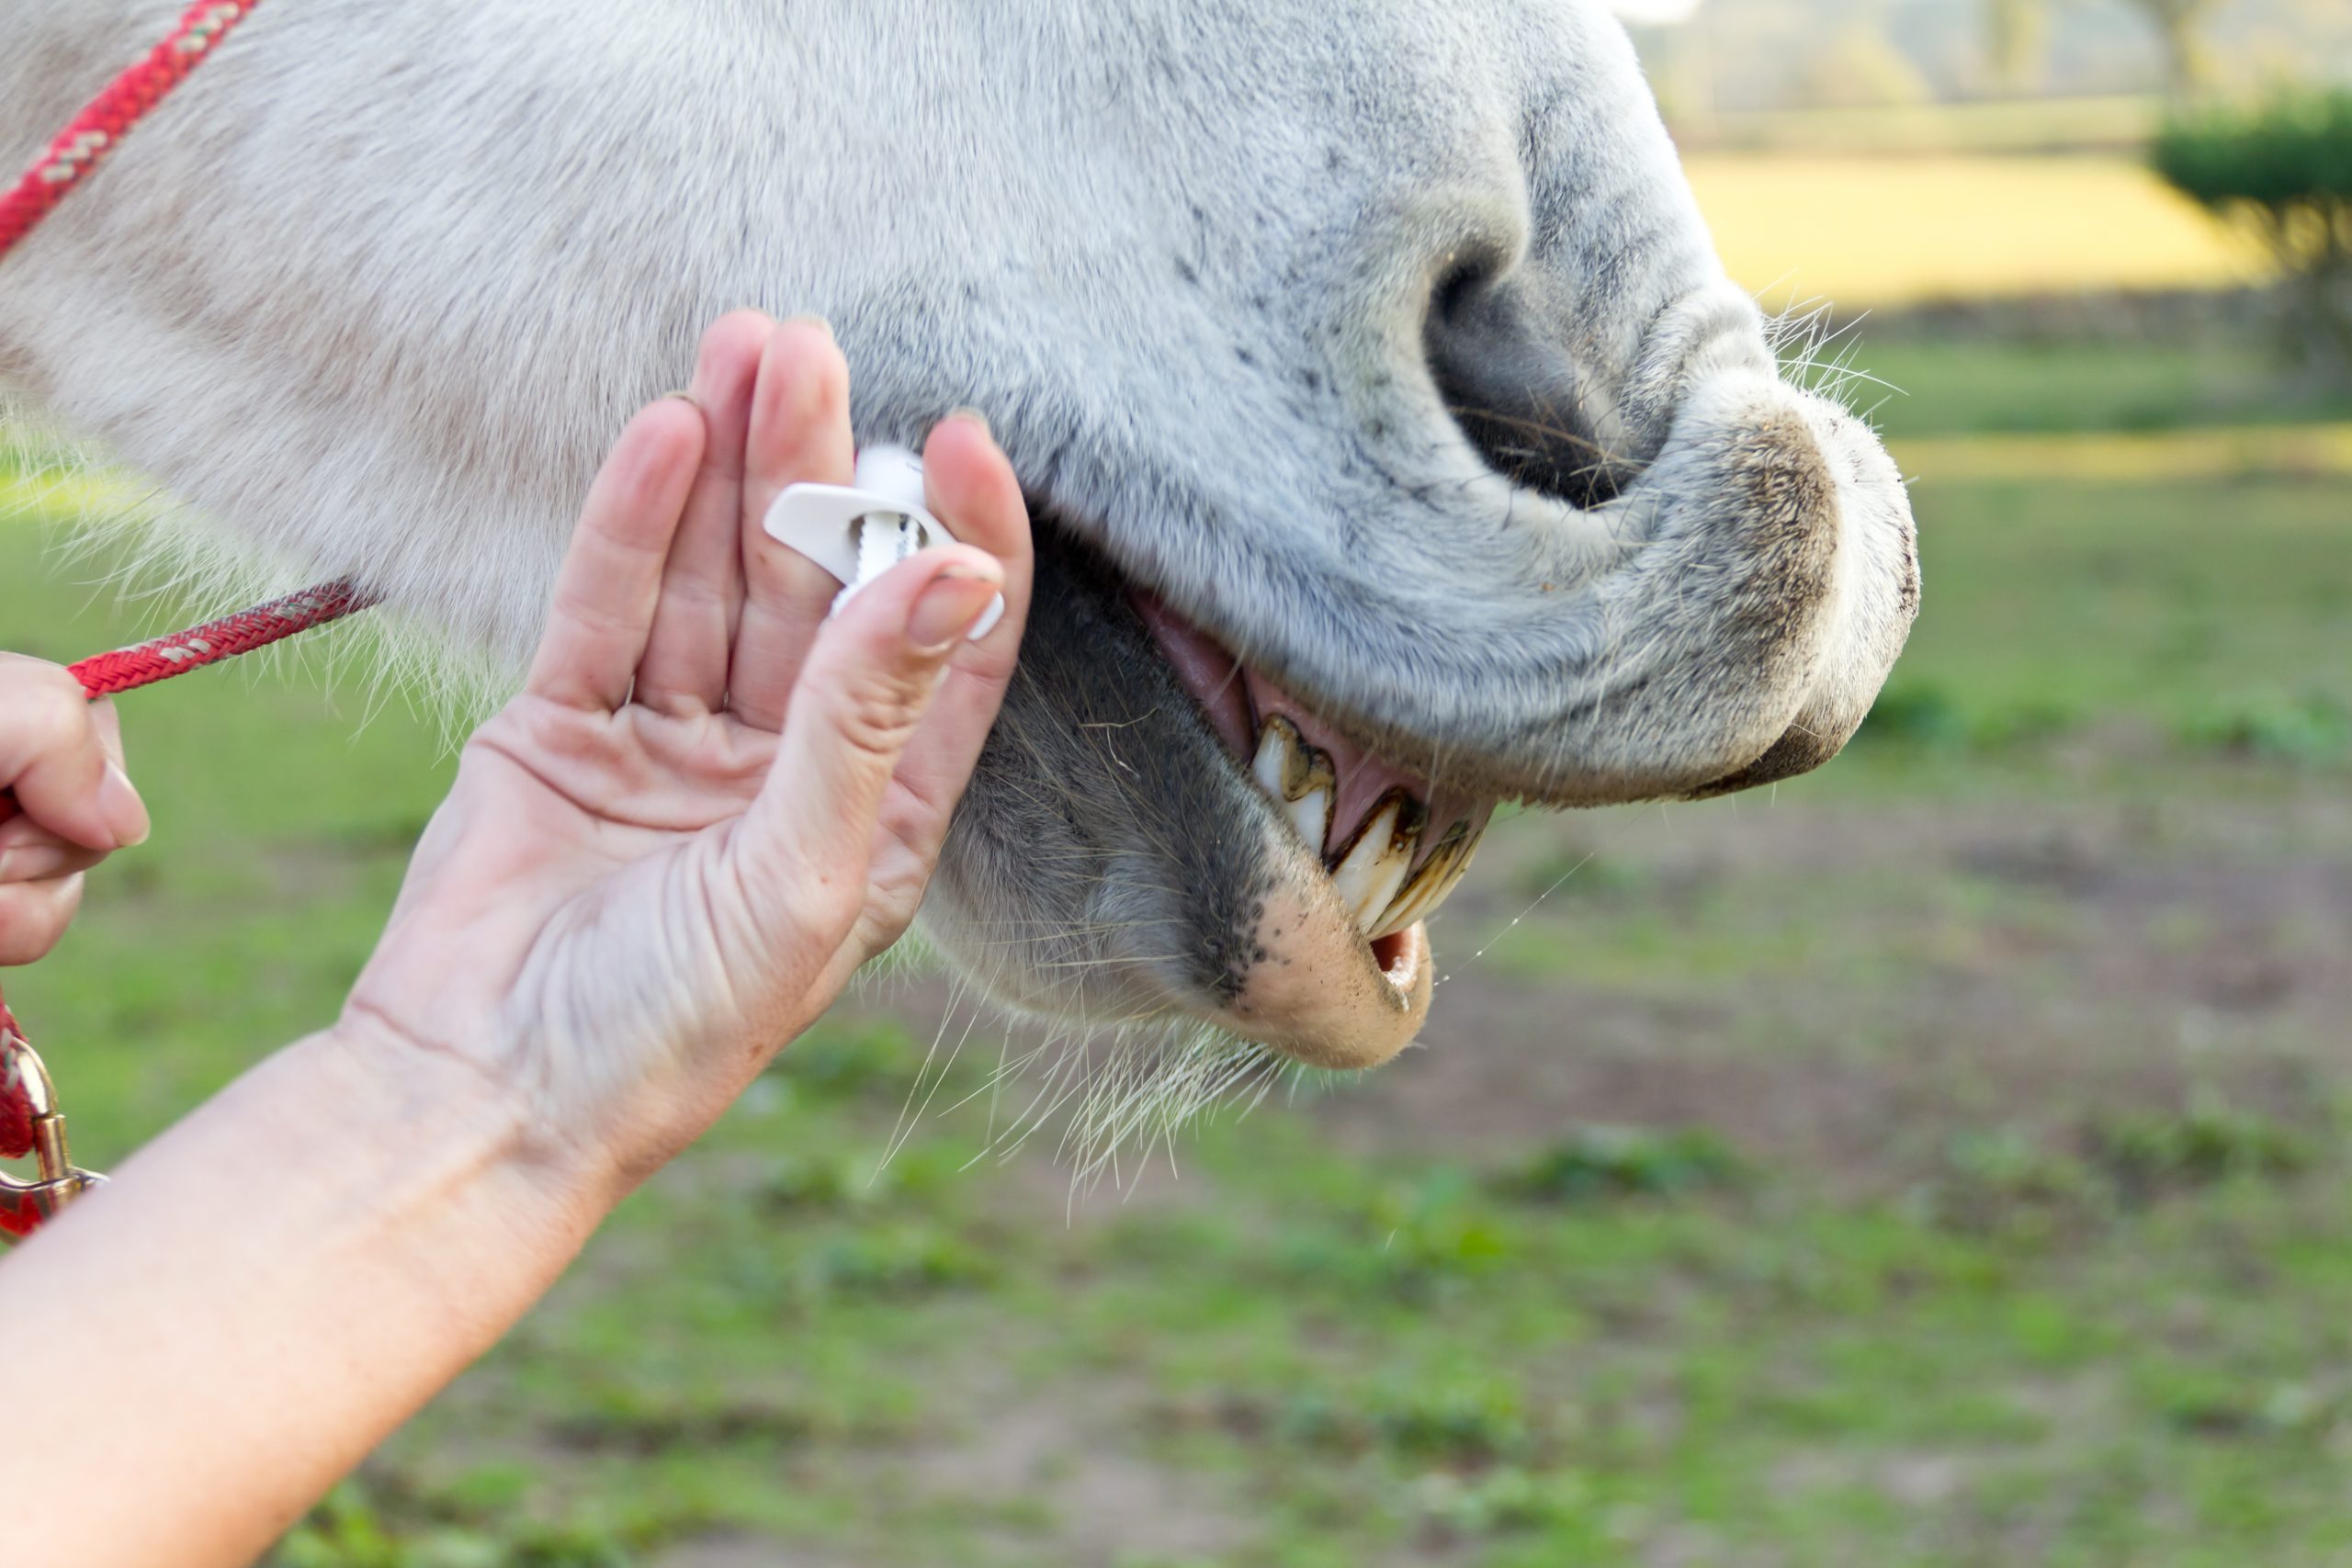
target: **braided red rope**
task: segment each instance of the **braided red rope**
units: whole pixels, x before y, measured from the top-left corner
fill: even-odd
[[[366,607],[373,597],[345,579],[288,595],[190,629],[85,660],[67,667],[92,700],[149,685],[274,643]],[[22,1028],[0,995],[0,1159],[21,1159],[34,1152],[37,1107],[29,1074],[38,1070]],[[24,1190],[0,1189],[0,1238],[21,1238],[40,1224],[48,1214]],[[17,807],[6,790],[0,790],[0,823],[16,816]]]
[[[134,126],[172,91],[257,6],[261,0],[199,0],[186,10],[172,32],[142,60],[120,74],[74,118],[0,201],[0,258],[7,253],[109,156]],[[94,698],[146,685],[271,643],[365,607],[374,601],[348,580],[342,579],[140,647],[94,657],[70,668]],[[0,819],[9,814],[0,796]]]
[[[175,28],[141,62],[122,73],[69,123],[0,202],[0,255],[4,255],[109,155],[132,127],[183,80],[260,0],[201,0],[186,10]]]
[[[261,0],[200,0],[185,10],[174,30],[143,59],[120,74],[69,123],[0,200],[0,257],[4,257],[112,153],[135,125],[205,60]],[[374,598],[349,580],[339,580],[134,648],[96,656],[69,667],[92,699],[151,684],[262,647],[365,608]],[[44,1163],[62,1149],[62,1121],[30,1076],[40,1071],[16,1018],[0,998],[0,1158],[23,1158],[36,1147],[36,1122],[48,1115],[51,1139]],[[22,1236],[51,1213],[22,1189],[0,1191],[0,1236]],[[0,789],[0,822],[17,814],[14,801]]]
[[[93,698],[139,688],[269,645],[372,604],[373,597],[346,579],[299,592],[201,626],[127,649],[97,655],[68,667]]]
[[[115,79],[70,122],[0,201],[0,257],[4,257],[102,164],[141,119],[164,98],[257,6],[261,0],[199,0],[186,10],[171,33],[141,60]],[[373,600],[346,579],[300,592],[171,637],[84,660],[70,669],[93,697],[134,689],[261,647],[366,607]],[[0,820],[9,814],[0,796]]]
[[[70,122],[0,201],[0,257],[4,257],[109,156],[134,126],[172,91],[257,6],[261,0],[199,0],[185,11],[174,29],[146,57],[119,75]],[[173,636],[86,660],[70,668],[93,698],[141,687],[277,641],[368,606],[374,598],[347,579],[312,588]],[[14,814],[4,792],[0,793],[0,821]],[[6,1028],[6,1010],[0,1007],[0,1028]]]

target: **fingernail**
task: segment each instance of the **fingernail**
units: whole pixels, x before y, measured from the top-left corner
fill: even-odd
[[[918,651],[929,656],[945,653],[987,612],[1000,592],[999,585],[958,566],[944,568],[917,597],[909,615],[907,639]]]
[[[129,848],[144,842],[152,830],[149,813],[138,793],[119,766],[108,760],[98,793],[99,812],[115,836],[119,847]]]
[[[985,434],[992,434],[991,426],[986,415],[978,409],[967,405],[955,408],[947,417],[951,419],[966,419],[977,423]]]
[[[786,324],[797,322],[813,326],[823,332],[828,338],[835,338],[834,331],[830,321],[822,316],[815,313],[798,313],[786,318]]]
[[[679,400],[695,405],[695,400],[690,390],[682,389],[665,392],[659,400]]]

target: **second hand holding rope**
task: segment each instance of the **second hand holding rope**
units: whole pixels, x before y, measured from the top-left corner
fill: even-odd
[[[0,1174],[0,1239],[20,1239],[104,1178],[72,1164],[64,1122],[47,1069],[0,996],[0,1159],[34,1158],[39,1178],[27,1183]],[[136,646],[92,657],[69,667],[91,700],[146,686],[268,645],[366,607],[372,601],[364,590],[344,581],[292,594],[209,623]],[[6,790],[0,790],[0,823],[18,814],[16,803]]]
[[[206,624],[137,645],[90,657],[67,667],[91,700],[148,686],[266,646],[370,606],[375,598],[347,579],[300,592]],[[17,807],[6,790],[0,790],[0,822],[15,817]]]

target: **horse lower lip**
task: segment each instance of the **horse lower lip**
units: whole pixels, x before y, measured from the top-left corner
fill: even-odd
[[[1298,1061],[1323,1067],[1354,1070],[1374,1066],[1391,1058],[1417,1035],[1427,1019],[1432,987],[1426,931],[1417,925],[1371,939],[1326,917],[1329,897],[1308,887],[1284,885],[1269,897],[1259,929],[1272,961],[1253,964],[1241,994],[1221,1001],[1211,1015],[1248,1037],[1264,1042]]]

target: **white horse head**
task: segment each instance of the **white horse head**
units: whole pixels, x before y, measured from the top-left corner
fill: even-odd
[[[1405,1045],[1426,1017],[1431,973],[1422,927],[1500,798],[1567,806],[1731,791],[1818,765],[1858,725],[1905,637],[1918,590],[1911,517],[1895,468],[1860,422],[1781,379],[1753,303],[1724,278],[1621,27],[1596,0],[695,0],[588,10],[555,0],[285,1],[265,8],[0,275],[0,374],[62,424],[96,435],[295,577],[355,572],[448,639],[516,656],[529,646],[583,481],[628,409],[684,378],[698,326],[727,307],[822,312],[850,356],[860,439],[910,441],[956,404],[984,409],[1028,488],[1041,528],[1041,582],[1019,680],[961,815],[926,917],[935,942],[1007,1003],[1110,1022],[1203,1019],[1308,1062],[1363,1066]],[[0,130],[25,153],[158,28],[158,0],[0,0]]]

